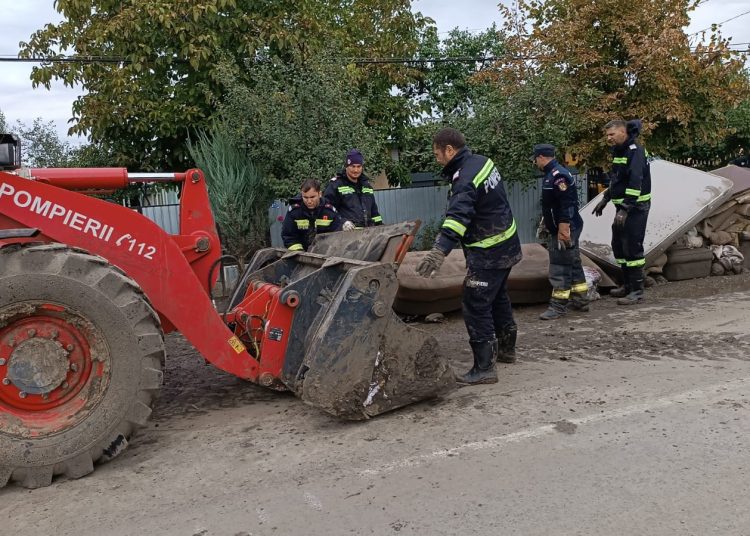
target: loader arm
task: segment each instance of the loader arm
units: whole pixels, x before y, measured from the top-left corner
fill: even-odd
[[[202,172],[193,169],[185,173],[166,174],[160,179],[153,176],[129,176],[125,170],[111,169],[77,170],[32,170],[32,180],[0,171],[0,230],[36,229],[33,237],[23,236],[0,238],[0,247],[16,243],[41,242],[58,242],[82,249],[102,257],[124,272],[139,284],[159,315],[165,332],[177,329],[212,365],[241,378],[257,382],[258,362],[225,324],[209,298],[210,287],[216,281],[209,272],[222,254]],[[115,189],[140,180],[160,180],[182,183],[180,235],[169,235],[154,223],[133,210],[80,193],[74,190],[98,191]]]

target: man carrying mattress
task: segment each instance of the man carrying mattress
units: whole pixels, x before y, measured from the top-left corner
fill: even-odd
[[[464,250],[468,271],[463,288],[463,314],[475,362],[469,372],[457,378],[458,383],[470,384],[497,383],[495,360],[510,363],[515,362],[515,345],[517,332],[507,291],[507,281],[511,268],[522,259],[520,240],[516,231],[516,225],[500,175],[492,161],[486,157],[473,154],[466,146],[463,134],[452,128],[443,128],[433,137],[433,152],[438,163],[444,166],[442,174],[451,181],[451,193],[445,219],[433,247],[418,265],[415,271],[424,277],[429,277],[439,270],[447,254],[460,242]]]

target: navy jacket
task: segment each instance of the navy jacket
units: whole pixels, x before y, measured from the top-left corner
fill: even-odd
[[[345,170],[341,170],[329,183],[325,191],[324,195],[337,210],[343,222],[350,221],[357,227],[368,227],[383,224],[374,196],[374,191],[368,179],[363,173],[356,183],[350,180],[347,176]]]
[[[545,166],[542,190],[542,209],[545,226],[553,236],[557,235],[559,223],[570,223],[571,231],[582,229],[583,221],[579,213],[577,190],[575,180],[564,166],[560,165],[557,160],[552,160]]]
[[[651,202],[651,177],[648,156],[644,148],[635,141],[640,133],[641,124],[639,120],[628,121],[627,130],[629,136],[625,143],[612,147],[613,164],[610,176],[610,186],[605,194],[605,198],[612,201],[619,208],[629,210],[642,203]]]
[[[310,210],[304,204],[300,194],[298,196],[289,200],[290,205],[282,227],[282,237],[284,245],[287,249],[295,251],[307,250],[317,233],[340,231],[342,227],[342,222],[336,210],[325,198],[321,198],[320,204],[314,209]]]
[[[492,161],[486,157],[474,154],[467,148],[463,148],[445,167],[442,172],[445,177],[451,179],[451,192],[445,219],[435,242],[435,247],[447,254],[454,248],[457,243],[461,243],[465,253],[468,267],[472,269],[499,269],[510,268],[522,259],[520,241],[516,230],[516,226],[500,174]]]

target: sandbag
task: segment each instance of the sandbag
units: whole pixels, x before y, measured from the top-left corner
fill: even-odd
[[[750,217],[750,203],[740,204],[735,210],[735,213],[743,216]]]
[[[722,231],[715,232],[709,233],[708,237],[707,237],[712,245],[722,245],[731,244],[733,241],[733,237],[729,232]]]
[[[727,220],[737,216],[736,215],[732,207],[729,208],[721,211],[717,211],[708,218],[704,220],[711,228],[713,230],[720,230]]]
[[[657,258],[653,263],[646,268],[646,274],[652,275],[659,274],[663,274],[663,270],[668,261],[668,256],[665,252]]]

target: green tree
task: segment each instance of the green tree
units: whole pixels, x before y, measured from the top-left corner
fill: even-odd
[[[721,121],[731,109],[748,95],[747,78],[742,75],[744,58],[729,49],[727,40],[715,32],[702,44],[693,45],[684,30],[689,22],[689,15],[703,0],[520,0],[514,10],[500,6],[506,17],[507,47],[509,55],[496,65],[491,77],[509,96],[522,89],[528,81],[538,76],[560,76],[560,83],[574,89],[583,88],[597,96],[593,102],[559,102],[558,106],[573,106],[567,111],[581,125],[572,141],[571,148],[590,163],[603,162],[605,153],[600,127],[609,119],[638,117],[644,120],[644,133],[651,151],[667,155],[678,147],[714,143],[729,134],[726,124]]]
[[[212,210],[222,239],[222,244],[228,253],[235,256],[239,261],[241,270],[244,265],[244,261],[258,249],[267,246],[269,229],[268,210],[273,197],[267,181],[246,152],[236,145],[225,125],[218,123],[208,132],[201,132],[195,141],[189,143],[188,147],[194,161],[205,173]]]
[[[403,95],[408,98],[412,121],[396,138],[399,151],[399,172],[403,175],[413,172],[439,172],[440,168],[432,155],[432,136],[442,126],[447,125],[467,129],[474,119],[478,103],[487,102],[486,95],[494,89],[491,85],[477,79],[476,75],[493,64],[493,58],[502,54],[504,49],[504,34],[494,26],[476,34],[465,30],[453,29],[446,38],[441,40],[434,25],[427,27],[423,33],[416,56],[421,59],[432,59],[436,61],[415,63],[416,72],[415,81],[401,88]],[[484,141],[486,137],[477,129],[473,129],[476,139]]]
[[[372,174],[383,170],[389,158],[386,143],[385,127],[370,124],[367,119],[369,100],[353,80],[346,65],[324,60],[303,65],[298,64],[266,63],[255,66],[253,81],[249,83],[232,72],[232,67],[225,64],[220,70],[227,88],[225,98],[218,105],[218,110],[237,144],[245,149],[250,159],[259,164],[271,182],[274,195],[284,197],[296,193],[300,183],[308,177],[326,181],[342,166],[347,148],[357,147],[364,153],[366,172]]]
[[[53,79],[87,89],[73,104],[71,133],[89,135],[93,143],[104,145],[117,163],[139,168],[183,168],[190,164],[185,144],[189,130],[208,126],[216,102],[225,94],[226,85],[217,65],[229,61],[236,76],[252,82],[257,62],[275,58],[285,62],[305,63],[327,47],[337,48],[342,56],[408,56],[414,53],[419,28],[428,22],[419,14],[411,13],[409,0],[347,0],[333,3],[326,0],[129,0],[124,2],[108,0],[59,0],[54,4],[65,20],[35,32],[27,43],[21,43],[23,57],[54,57],[68,53],[110,59],[106,61],[52,62],[33,69],[32,83],[49,87]],[[404,70],[402,66],[371,65],[359,72],[359,83],[387,92]]]
[[[20,121],[16,122],[15,133],[21,138],[22,154],[22,160],[27,167],[70,167],[70,160],[73,149],[70,143],[61,139],[52,121],[46,122],[41,118],[35,118],[30,127]]]
[[[535,180],[537,170],[528,160],[534,144],[551,143],[555,145],[562,161],[567,151],[569,162],[575,163],[578,157],[574,152],[575,140],[585,132],[586,125],[581,123],[576,111],[593,105],[598,97],[597,91],[584,87],[573,87],[564,80],[561,74],[550,72],[532,75],[524,84],[510,90],[503,88],[495,88],[485,91],[475,102],[473,118],[465,122],[464,130],[469,143],[475,150],[492,158],[506,181],[527,183]]]
[[[450,31],[447,37],[441,40],[435,27],[430,25],[423,34],[417,56],[421,58],[435,59],[435,62],[421,63],[418,67],[419,76],[417,82],[406,89],[407,95],[416,101],[418,111],[434,119],[446,120],[471,114],[473,109],[473,101],[481,93],[482,85],[476,83],[475,75],[494,64],[493,58],[504,54],[505,34],[494,25],[478,34],[456,28]]]

